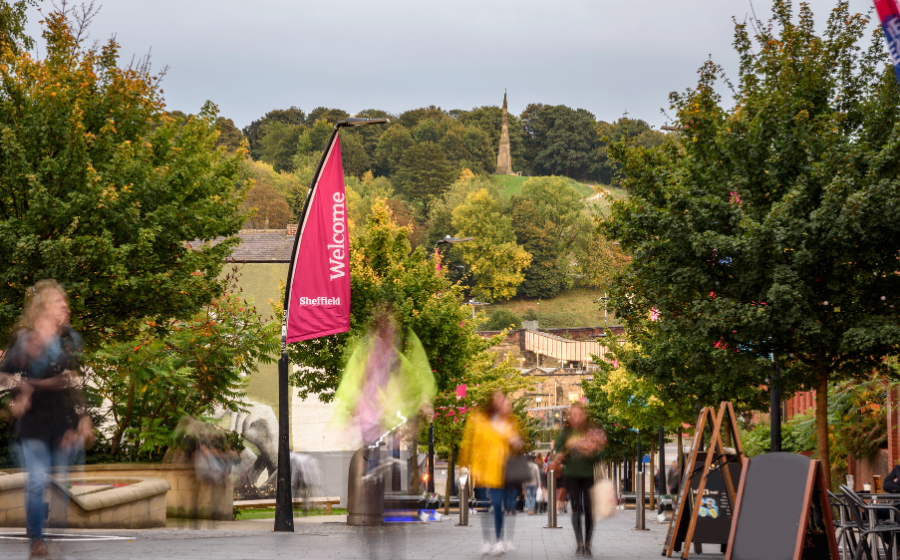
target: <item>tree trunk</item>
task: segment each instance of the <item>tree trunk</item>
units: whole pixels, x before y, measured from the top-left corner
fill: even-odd
[[[831,490],[831,471],[829,438],[828,413],[827,407],[828,403],[828,380],[827,371],[821,371],[819,375],[818,386],[816,392],[816,412],[815,410],[816,429],[817,455],[822,464],[825,484],[826,489]]]

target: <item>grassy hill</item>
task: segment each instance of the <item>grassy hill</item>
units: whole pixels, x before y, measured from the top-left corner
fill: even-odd
[[[506,175],[492,175],[491,178],[495,185],[497,185],[501,195],[507,198],[511,197],[521,191],[522,185],[531,177]],[[565,179],[575,186],[581,193],[583,197],[587,197],[596,193],[591,185],[583,184],[571,179]]]
[[[594,302],[603,296],[603,291],[594,289],[579,288],[563,291],[552,299],[541,300],[540,311],[540,328],[551,328],[601,326],[604,324],[602,302]],[[538,309],[537,300],[521,298],[515,298],[508,301],[496,303],[488,307],[486,311],[496,308],[505,308],[521,316],[530,309],[537,313]],[[610,326],[619,324],[617,318],[609,311],[607,322]]]

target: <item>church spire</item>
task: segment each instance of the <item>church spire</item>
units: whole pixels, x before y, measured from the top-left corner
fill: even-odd
[[[501,135],[498,152],[497,164],[495,174],[504,174],[509,175],[513,174],[511,164],[510,144],[508,128],[508,111],[506,90],[504,90],[504,96],[502,110]]]

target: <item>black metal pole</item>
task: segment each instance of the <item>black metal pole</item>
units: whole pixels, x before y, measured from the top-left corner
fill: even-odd
[[[636,451],[637,451],[637,472],[642,473],[643,471],[643,463],[642,458],[643,458],[641,441],[640,438],[640,432],[641,431],[637,430],[638,436]]]
[[[658,429],[659,433],[659,438],[658,447],[659,451],[658,470],[658,479],[659,481],[657,490],[659,495],[668,494],[666,486],[665,445],[665,434],[663,426],[661,424]]]
[[[780,370],[776,363],[775,368],[776,371],[771,380],[770,387],[770,438],[771,436],[770,449],[771,452],[780,452],[782,440],[781,435],[781,400],[780,377]]]
[[[276,493],[275,531],[294,532],[292,498],[290,481],[291,477],[289,447],[289,376],[288,357],[284,351],[278,361],[279,375],[279,418],[278,455]]]
[[[433,422],[429,423],[428,438],[428,470],[427,493],[435,493],[434,476],[434,429]]]

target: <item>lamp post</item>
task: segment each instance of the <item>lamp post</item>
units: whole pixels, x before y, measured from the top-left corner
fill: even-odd
[[[340,128],[356,127],[374,124],[385,124],[391,122],[387,119],[374,119],[349,117],[336,123],[316,170],[301,213],[292,251],[292,258],[289,266],[287,287],[283,304],[281,338],[281,356],[278,362],[279,395],[278,400],[278,454],[276,484],[276,500],[274,532],[294,532],[291,488],[290,483],[291,479],[289,435],[289,415],[290,397],[289,364],[287,352],[287,339],[289,312],[291,308],[291,296],[294,279],[294,269],[307,216],[330,152],[330,147],[337,141]]]
[[[470,241],[474,240],[474,237],[457,238],[446,235],[443,239],[439,240],[435,245],[434,250],[435,262],[435,266],[436,272],[440,272],[440,257],[439,246],[443,244],[452,244],[462,242]]]

